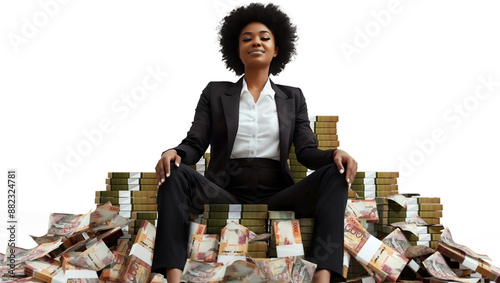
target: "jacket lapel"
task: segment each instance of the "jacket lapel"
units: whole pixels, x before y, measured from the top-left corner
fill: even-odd
[[[294,113],[293,100],[271,81],[271,85],[275,92],[275,97],[277,109],[279,126],[280,148],[280,158],[281,162],[286,162],[288,157],[289,149],[289,145],[291,142],[291,132],[292,120]]]
[[[241,77],[238,81],[228,88],[225,94],[221,96],[221,99],[225,118],[227,130],[227,142],[228,140],[227,149],[227,158],[229,159],[234,143],[237,132],[239,121],[239,103],[243,77]]]

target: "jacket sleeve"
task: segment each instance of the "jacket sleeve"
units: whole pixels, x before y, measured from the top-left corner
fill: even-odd
[[[182,158],[181,162],[190,165],[194,164],[199,161],[199,160],[206,151],[210,143],[210,140],[212,128],[212,120],[210,100],[210,95],[211,83],[209,83],[202,92],[195,111],[195,115],[191,127],[186,136],[178,146],[174,148]]]
[[[333,163],[333,154],[334,150],[322,150],[318,149],[315,135],[311,129],[308,115],[307,106],[304,95],[300,89],[298,89],[298,95],[295,95],[295,103],[296,107],[295,112],[295,124],[293,142],[295,146],[295,151],[299,162],[308,168],[314,170],[331,163]]]

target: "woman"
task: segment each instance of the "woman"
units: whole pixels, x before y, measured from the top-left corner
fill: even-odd
[[[300,89],[288,86],[274,84],[269,78],[269,74],[278,75],[295,53],[296,27],[290,23],[290,19],[274,5],[252,4],[235,9],[224,19],[219,33],[221,49],[226,66],[238,75],[245,75],[236,82],[210,82],[203,91],[197,106],[193,123],[185,139],[178,146],[163,153],[155,169],[159,183],[157,235],[152,270],[166,274],[168,282],[179,282],[185,262],[189,229],[188,212],[200,213],[205,203],[267,203],[270,210],[294,210],[297,218],[315,217],[314,235],[309,252],[313,258],[308,259],[318,264],[314,282],[330,282],[330,278],[341,277],[343,250],[343,218],[347,196],[347,187],[354,179],[357,169],[357,162],[343,150],[318,150],[314,133],[310,129],[305,99]],[[292,142],[299,162],[316,171],[296,185],[293,180],[287,161]],[[205,177],[185,165],[197,163],[210,144],[212,157]]]

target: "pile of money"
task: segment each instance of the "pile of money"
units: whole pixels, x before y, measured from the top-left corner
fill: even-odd
[[[339,147],[339,144],[337,132],[337,123],[339,120],[339,116],[315,116],[310,118],[311,124],[311,128],[314,132],[317,140],[318,148],[324,150],[335,149]]]
[[[261,234],[266,232],[266,222],[268,215],[268,206],[265,204],[205,204],[204,209],[203,218],[201,218],[201,224],[207,225],[207,234],[216,234],[221,235],[221,231],[226,225],[232,221],[234,221],[247,227],[251,231],[257,234]]]
[[[13,266],[7,266],[7,257],[2,257],[4,265],[0,267],[2,282],[128,282],[151,282],[151,264],[154,248],[156,229],[149,221],[143,221],[134,244],[128,239],[118,239],[124,235],[122,228],[126,228],[132,220],[119,215],[119,207],[113,206],[110,202],[99,206],[93,211],[83,214],[51,213],[49,221],[49,227],[46,234],[38,237],[31,236],[38,245],[31,249],[24,249],[17,247],[8,247],[14,251],[14,257],[8,260]],[[12,268],[16,273],[9,272]]]
[[[310,126],[316,136],[317,144],[319,149],[325,150],[334,149],[338,148],[339,144],[337,132],[337,128],[338,116],[314,116],[310,118]],[[295,152],[295,148],[296,147],[292,146],[290,151],[289,158],[288,162],[293,176],[296,182],[298,182],[313,172],[313,170],[308,169],[304,166],[298,162]]]
[[[141,223],[146,220],[156,226],[157,214],[157,197],[158,185],[156,179],[156,173],[152,172],[109,172],[106,181],[106,191],[96,191],[95,201],[96,205],[101,205],[107,202],[111,202],[115,206],[120,208],[119,215],[124,217],[133,219],[134,221],[130,223],[128,227],[124,228],[125,232],[122,239],[128,239],[134,242],[135,236],[140,228]]]
[[[383,237],[389,234],[397,227],[403,230],[404,234],[409,241],[411,245],[422,245],[435,248],[440,237],[443,227],[440,222],[442,215],[443,206],[440,202],[440,198],[434,197],[425,197],[417,196],[407,197],[398,194],[385,198],[376,198],[378,211],[380,220],[376,227],[379,237]]]
[[[399,172],[357,172],[356,177],[353,181],[351,187],[352,190],[355,191],[359,199],[373,199],[376,197],[387,197],[391,195],[398,194],[398,186],[397,179],[399,176]]]
[[[271,235],[270,242],[269,240],[269,245],[268,256],[272,258],[279,256],[277,255],[276,244],[276,239],[274,231],[274,223],[277,223],[287,221],[295,220],[295,212],[291,211],[269,211],[269,217],[268,222],[269,232]]]

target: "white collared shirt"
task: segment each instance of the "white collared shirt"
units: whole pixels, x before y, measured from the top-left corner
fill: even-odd
[[[270,80],[268,79],[256,103],[253,97],[249,91],[245,79],[243,79],[243,83],[240,98],[239,120],[237,133],[230,158],[267,158],[275,160],[279,160],[279,127],[277,109],[275,99],[275,92],[271,86]]]

